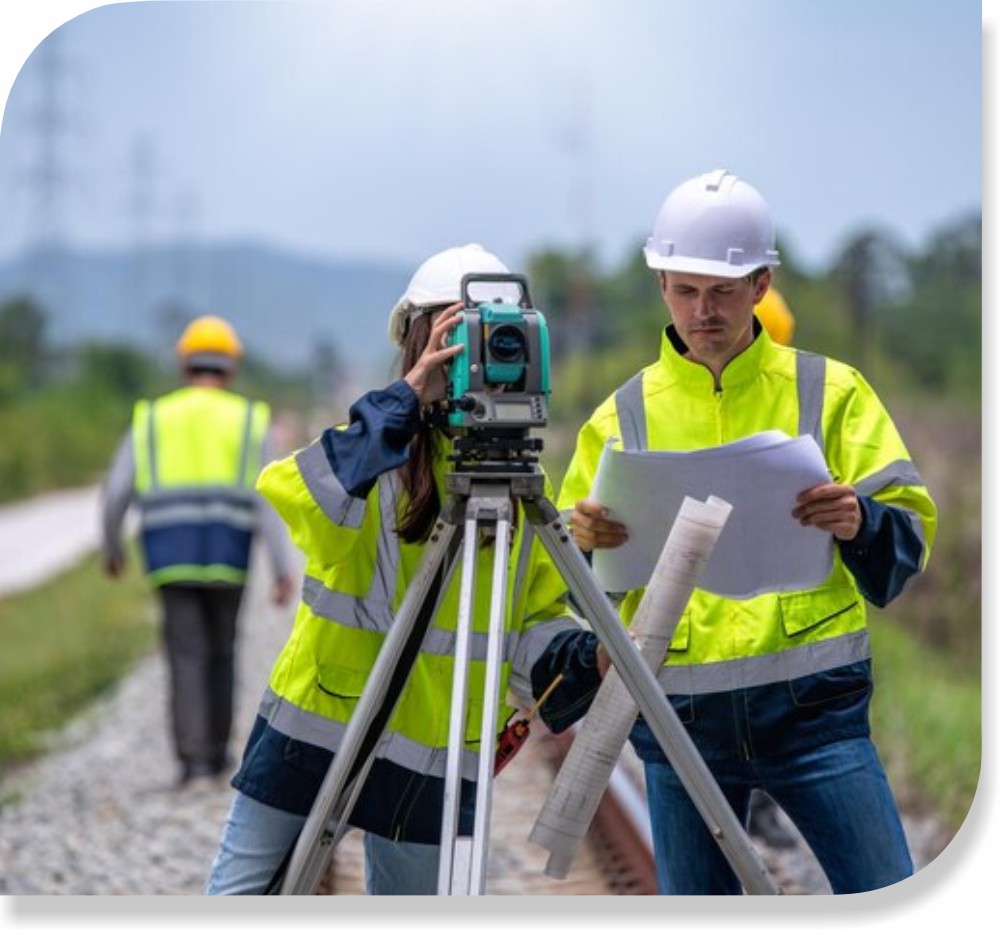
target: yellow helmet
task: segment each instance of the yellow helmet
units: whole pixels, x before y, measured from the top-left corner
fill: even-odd
[[[767,291],[755,308],[756,315],[773,340],[781,345],[791,345],[795,327],[795,318],[781,294],[772,286]]]
[[[215,368],[228,371],[233,369],[237,361],[243,354],[243,347],[233,327],[225,320],[217,316],[208,315],[196,318],[188,324],[176,345],[177,355],[186,367]]]

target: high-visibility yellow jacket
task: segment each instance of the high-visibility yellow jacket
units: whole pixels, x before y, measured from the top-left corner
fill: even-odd
[[[338,748],[396,614],[425,554],[426,544],[402,542],[395,530],[406,499],[397,472],[420,417],[415,393],[402,381],[366,396],[353,406],[351,429],[329,430],[307,447],[264,468],[257,487],[287,524],[292,540],[307,557],[301,601],[291,633],[272,670],[245,761],[234,782],[241,791],[271,806],[307,814],[331,756]],[[395,839],[435,843],[439,838],[441,791],[449,742],[450,709],[461,570],[455,572],[438,596],[433,617],[388,725],[351,823]],[[583,634],[567,605],[567,586],[521,512],[515,517],[506,586],[505,636],[500,681],[501,696],[510,689],[527,701],[533,695],[532,671],[560,633]],[[476,552],[476,589],[472,613],[471,660],[461,774],[470,784],[476,779],[483,712],[482,700],[494,559],[493,543],[483,543]],[[445,501],[448,443],[444,439],[433,464],[439,499]],[[513,708],[503,706],[497,722],[500,730]]]
[[[755,342],[724,368],[718,392],[710,370],[683,357],[684,346],[670,326],[663,336],[660,357],[601,404],[579,433],[576,450],[560,491],[559,508],[568,513],[578,500],[589,497],[601,452],[608,437],[618,437],[628,449],[690,451],[734,441],[768,429],[814,436],[836,481],[854,486],[859,495],[866,522],[857,540],[836,546],[833,569],[823,584],[811,590],[765,594],[736,602],[696,589],[676,630],[660,679],[668,694],[702,694],[776,683],[824,672],[869,658],[865,597],[882,604],[897,594],[908,576],[924,567],[936,529],[936,508],[893,423],[876,394],[856,370],[821,356],[776,344],[757,325]],[[621,605],[623,620],[630,621],[644,592],[629,591]]]
[[[154,400],[140,400],[133,413],[132,438],[135,468],[134,487],[139,506],[142,544],[148,575],[155,585],[179,582],[241,584],[245,581],[252,538],[256,524],[254,483],[262,463],[262,449],[269,422],[269,406],[221,389],[187,386]]]

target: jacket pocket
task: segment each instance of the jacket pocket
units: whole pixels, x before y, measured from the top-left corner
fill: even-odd
[[[821,705],[829,705],[833,702],[842,701],[844,711],[854,706],[859,698],[864,698],[861,708],[863,713],[872,689],[871,663],[865,660],[795,679],[789,681],[789,688],[792,700],[796,707],[803,708]]]
[[[778,595],[778,604],[782,626],[787,636],[794,637],[807,633],[851,610],[859,608],[859,599],[856,591],[851,585],[840,585],[835,588],[826,590],[821,594],[814,592],[800,592]]]
[[[330,697],[356,701],[362,694],[369,677],[369,669],[358,669],[340,665],[325,664],[317,667],[316,672],[316,685],[325,694]]]

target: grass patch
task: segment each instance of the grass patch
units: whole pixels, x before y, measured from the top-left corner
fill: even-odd
[[[908,802],[934,810],[950,828],[957,830],[967,816],[979,781],[981,766],[982,718],[981,669],[956,663],[940,650],[927,647],[882,614],[872,611],[870,629],[874,657],[876,689],[873,705],[873,729],[882,759],[901,803]]]
[[[0,600],[0,629],[4,635],[0,658],[0,772],[44,748],[45,734],[65,724],[90,702],[128,673],[137,659],[155,648],[157,629],[154,617],[154,603],[134,552],[130,552],[130,570],[116,582],[104,576],[97,556],[90,556],[73,569],[35,590]]]

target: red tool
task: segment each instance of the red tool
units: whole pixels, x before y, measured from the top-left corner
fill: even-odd
[[[494,776],[498,775],[520,750],[530,735],[530,722],[538,712],[541,706],[563,679],[563,675],[559,674],[546,689],[526,715],[506,725],[498,740],[495,758]]]

